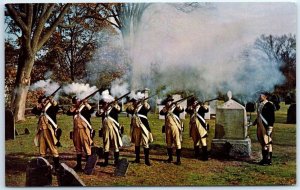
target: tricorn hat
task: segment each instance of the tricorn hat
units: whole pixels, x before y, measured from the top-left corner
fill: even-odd
[[[44,95],[40,96],[38,99],[38,103],[42,103],[42,100],[47,97]]]
[[[268,96],[272,95],[267,91],[263,91],[259,94],[262,94],[268,97]]]
[[[193,96],[194,97],[190,98],[190,102],[193,103],[197,101],[198,102],[197,98]]]
[[[72,103],[76,103],[77,99],[78,100],[77,96],[73,96],[72,99]]]
[[[168,95],[166,99],[164,99],[161,103],[162,105],[166,105],[166,103],[170,101],[174,101],[174,100],[171,95]]]

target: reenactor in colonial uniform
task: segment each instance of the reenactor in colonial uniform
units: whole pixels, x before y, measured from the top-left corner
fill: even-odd
[[[191,100],[191,105],[187,107],[185,111],[189,114],[190,114],[190,121],[189,126],[190,124],[190,129],[189,133],[192,138],[194,143],[194,147],[195,155],[196,159],[200,159],[200,151],[199,147],[201,144],[203,156],[202,158],[204,161],[208,160],[207,145],[207,138],[208,134],[207,131],[208,125],[205,120],[204,117],[205,113],[209,111],[208,106],[204,104],[200,103],[193,97]]]
[[[140,163],[140,145],[144,146],[145,164],[149,166],[151,165],[149,156],[150,154],[149,143],[153,142],[153,138],[148,120],[147,115],[151,108],[149,104],[149,103],[142,99],[137,99],[133,98],[128,102],[130,103],[127,108],[126,111],[127,113],[132,115],[131,122],[131,142],[135,144],[135,150],[136,158],[134,162],[136,163]]]
[[[262,160],[258,163],[261,165],[271,165],[272,163],[272,133],[273,127],[275,120],[275,108],[272,102],[268,101],[269,92],[262,92],[260,96],[260,103],[258,107],[257,114],[257,118],[254,122],[253,125],[257,124],[257,136],[262,148]]]
[[[113,147],[114,149],[114,164],[117,165],[119,161],[119,148],[123,146],[121,135],[121,128],[119,123],[118,122],[118,115],[121,111],[121,107],[119,106],[117,101],[113,101],[112,103],[107,102],[103,100],[99,100],[99,105],[101,105],[99,110],[97,111],[96,116],[101,117],[102,117],[102,130],[101,128],[103,138],[104,154],[104,160],[105,160],[103,165],[104,167],[108,165],[109,153],[110,148]]]
[[[37,106],[32,109],[32,113],[39,116],[38,126],[37,131],[38,131],[34,139],[35,145],[39,147],[39,152],[42,157],[45,157],[47,150],[48,148],[53,156],[54,168],[57,169],[59,168],[59,155],[58,151],[56,147],[57,146],[59,142],[57,137],[59,129],[57,125],[57,123],[56,116],[59,110],[59,107],[57,102],[51,97],[43,96],[39,97]]]
[[[74,169],[76,171],[83,171],[81,163],[83,150],[86,156],[86,160],[88,160],[88,158],[91,154],[91,146],[93,145],[93,141],[94,131],[91,125],[90,118],[91,118],[91,114],[94,112],[94,108],[87,102],[87,100],[80,101],[75,95],[72,99],[73,106],[68,110],[67,115],[72,115],[73,117],[73,130],[72,137],[76,152],[77,156],[77,163]]]
[[[179,114],[183,112],[184,110],[180,105],[171,103],[175,100],[170,96],[169,96],[163,101],[162,105],[163,104],[166,106],[160,111],[160,115],[164,115],[165,117],[165,130],[166,136],[167,152],[169,157],[167,161],[169,163],[173,162],[172,151],[172,144],[174,144],[176,149],[176,152],[177,160],[175,164],[180,165],[181,163],[180,159],[181,155],[181,144],[182,138],[183,126],[181,121],[179,118]]]

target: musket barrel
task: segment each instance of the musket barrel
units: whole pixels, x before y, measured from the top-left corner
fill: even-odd
[[[192,95],[189,96],[184,98],[183,98],[172,103],[175,104],[182,101],[190,98],[194,96]]]
[[[57,88],[51,95],[47,96],[50,97],[54,95],[59,91],[62,86],[59,86],[59,88]]]
[[[86,100],[93,96],[94,95],[102,89],[98,89],[98,90],[89,95],[83,99],[81,100]]]

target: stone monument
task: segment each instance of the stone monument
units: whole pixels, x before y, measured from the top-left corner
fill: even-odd
[[[230,90],[227,94],[229,100],[223,104],[219,106],[217,106],[216,113],[215,138],[212,141],[211,151],[212,155],[217,156],[224,156],[237,158],[242,157],[250,157],[251,153],[251,141],[247,134],[247,116],[246,111],[244,106],[235,101],[231,99],[232,94]]]

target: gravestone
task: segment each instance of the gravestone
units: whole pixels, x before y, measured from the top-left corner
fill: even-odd
[[[240,158],[245,157],[250,157],[251,153],[251,141],[247,134],[247,116],[246,111],[244,106],[235,101],[231,99],[232,97],[231,93],[229,90],[228,95],[229,100],[222,105],[218,106],[216,110],[215,138],[212,141],[211,155],[215,156],[238,157]]]
[[[292,103],[289,107],[287,113],[287,121],[285,121],[289,124],[296,124],[296,103]]]
[[[50,186],[52,183],[52,167],[47,160],[41,157],[37,157],[39,158],[35,158],[30,161],[29,162],[26,169],[26,186]]]
[[[129,136],[127,135],[122,135],[122,139],[123,147],[130,147],[131,145],[131,140]]]
[[[128,160],[125,158],[123,158],[120,160],[119,161],[114,172],[114,175],[117,176],[125,176],[128,168],[129,164]]]
[[[15,124],[14,116],[12,111],[7,109],[5,111],[5,140],[13,139],[14,141],[16,133]]]
[[[97,147],[92,147],[92,153],[88,158],[86,162],[85,168],[84,169],[84,173],[88,175],[91,175],[93,172],[98,160],[99,148]]]
[[[57,177],[58,185],[61,186],[87,186],[84,183],[73,169],[69,167],[64,163],[61,163],[60,166],[59,172],[57,173]]]

